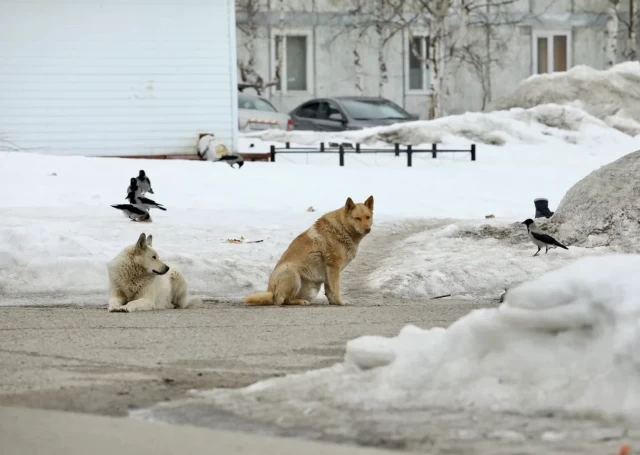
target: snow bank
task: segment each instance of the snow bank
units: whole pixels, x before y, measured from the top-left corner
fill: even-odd
[[[634,136],[640,134],[640,83],[640,62],[626,62],[615,66],[607,70],[597,70],[587,66],[579,65],[566,72],[534,75],[524,80],[514,92],[498,100],[490,106],[489,110],[496,111],[518,108],[531,108],[550,103],[576,106],[621,132]]]
[[[455,222],[442,227],[427,230],[408,237],[383,260],[375,268],[369,277],[368,284],[371,289],[390,296],[406,298],[430,298],[447,295],[460,299],[473,298],[497,299],[503,290],[568,264],[583,256],[603,254],[611,251],[605,248],[586,249],[571,246],[568,251],[555,249],[542,256],[532,257],[537,250],[527,237],[525,227],[519,222],[508,224],[501,221],[491,222]]]
[[[371,146],[387,146],[394,143],[410,144],[415,146],[434,143],[457,146],[468,148],[470,142],[492,146],[537,145],[556,143],[583,145],[623,140],[625,134],[614,129],[601,120],[574,106],[561,106],[550,101],[546,104],[525,109],[517,108],[512,110],[487,113],[468,113],[440,118],[435,120],[410,122],[349,132],[334,133],[270,130],[249,135],[245,138],[267,141],[283,142],[287,141],[300,145],[316,145],[320,142],[357,142]],[[616,121],[621,124],[625,122],[626,128],[634,128],[626,119]]]
[[[533,198],[545,197],[558,202],[574,182],[600,166],[640,147],[640,142],[570,108],[521,110],[522,120],[515,121],[513,113],[496,113],[493,117],[515,122],[522,136],[506,146],[479,146],[477,162],[471,162],[467,156],[414,156],[413,167],[407,169],[404,157],[348,155],[344,169],[337,165],[337,156],[279,157],[276,163],[248,163],[239,171],[222,163],[73,157],[0,152],[0,295],[4,303],[11,299],[27,299],[31,304],[34,293],[77,301],[103,303],[101,297],[107,288],[105,264],[122,248],[135,240],[143,230],[154,235],[157,248],[166,260],[176,262],[185,273],[193,293],[222,298],[237,297],[262,288],[272,267],[291,240],[323,213],[341,205],[348,195],[359,201],[373,194],[376,201],[376,224],[410,218],[482,219],[489,213],[501,219],[521,220],[533,215]],[[459,295],[499,293],[505,283],[525,279],[549,269],[527,264],[529,250],[503,250],[490,240],[444,238],[440,244],[425,233],[429,251],[424,251],[418,238],[409,240],[415,243],[415,260],[400,263],[394,254],[371,278],[372,287],[388,286],[394,294],[432,295],[445,288]],[[153,224],[132,223],[109,205],[125,202],[125,185],[142,168],[149,173],[156,192],[153,198],[167,207],[167,212],[153,212]],[[475,128],[473,121],[487,114],[471,114],[437,121],[444,128],[448,122]],[[544,259],[554,268],[577,252],[551,253]],[[467,138],[446,135],[446,145],[469,146]],[[264,243],[237,245],[224,242],[241,236]],[[446,248],[457,253],[447,262],[439,252]],[[495,271],[495,276],[472,269],[476,266]],[[430,292],[420,281],[429,273]],[[403,222],[398,222],[398,232],[408,232]],[[537,122],[544,117],[551,127]],[[256,143],[255,151],[269,143]],[[438,274],[452,277],[438,281]],[[514,261],[508,268],[503,258]],[[516,263],[526,272],[517,272]],[[306,212],[311,205],[317,212]]]
[[[573,186],[563,198],[554,215],[549,221],[549,229],[573,244],[588,246],[614,246],[628,252],[636,252],[640,241],[640,207],[638,203],[640,196],[640,150],[627,155],[591,173]]]
[[[424,405],[469,406],[523,412],[557,411],[614,416],[640,417],[640,378],[637,374],[640,363],[638,348],[640,341],[640,282],[635,278],[640,271],[640,255],[610,255],[586,258],[510,290],[503,305],[496,309],[476,310],[445,329],[422,330],[409,326],[384,344],[381,339],[359,338],[348,343],[345,361],[359,367],[384,366],[377,371],[376,386],[352,398],[347,394],[339,398],[352,402],[373,403],[366,398],[384,397],[376,406],[390,406],[390,398],[403,400],[407,406],[409,397]]]
[[[207,391],[196,395],[218,409],[256,416],[267,406],[275,416],[279,407],[303,415],[326,414],[331,409],[339,409],[341,414],[434,408],[506,411],[527,415],[552,412],[572,415],[640,418],[640,355],[637,350],[640,343],[640,282],[635,278],[640,271],[640,255],[610,255],[585,258],[512,289],[507,295],[506,302],[497,308],[475,310],[446,328],[420,329],[409,324],[395,337],[364,336],[347,343],[344,363],[330,368],[260,382],[243,389]]]

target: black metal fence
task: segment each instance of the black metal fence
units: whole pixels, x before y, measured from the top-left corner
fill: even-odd
[[[352,154],[363,154],[394,153],[398,158],[401,153],[406,153],[407,167],[412,167],[412,160],[413,154],[430,153],[434,159],[441,153],[469,153],[472,161],[476,161],[476,144],[471,144],[469,149],[438,149],[436,144],[432,144],[431,149],[426,149],[414,148],[410,145],[404,146],[396,142],[393,149],[372,149],[368,148],[362,149],[360,144],[356,142],[355,147],[350,144],[340,144],[330,143],[327,145],[323,142],[317,147],[298,147],[292,148],[289,142],[285,142],[285,147],[277,147],[271,144],[270,151],[270,161],[275,163],[277,154],[339,154],[339,166],[345,166],[345,155]]]

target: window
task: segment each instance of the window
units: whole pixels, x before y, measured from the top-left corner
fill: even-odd
[[[550,31],[544,30],[542,31],[534,31],[533,36],[533,70],[534,74],[539,74],[566,71],[571,67],[571,31]]]
[[[276,85],[276,90],[284,92],[291,91],[308,91],[311,85],[310,82],[310,36],[303,33],[291,33],[293,34],[276,35],[274,39],[274,76],[276,76],[275,69],[280,61],[282,62],[282,68],[280,68],[280,78]],[[281,58],[280,52],[284,52]]]
[[[276,112],[278,112],[273,105],[265,99],[257,97],[239,94],[238,97],[238,109],[245,109]]]
[[[429,80],[427,60],[429,56],[429,38],[422,36],[414,36],[407,39],[407,69],[408,79],[407,83],[408,91],[423,92],[428,91],[429,87]]]
[[[320,103],[316,102],[308,104],[307,104],[298,109],[297,114],[299,117],[308,118],[316,118],[317,114],[318,111],[320,107]]]
[[[408,113],[402,110],[399,106],[387,101],[383,101],[347,100],[343,100],[342,103],[345,109],[349,114],[352,117],[357,120],[370,120],[393,119],[406,119],[410,117]]]

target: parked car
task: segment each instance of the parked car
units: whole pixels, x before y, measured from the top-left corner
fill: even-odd
[[[288,114],[279,112],[267,99],[259,96],[238,93],[238,126],[240,131],[246,132],[262,130],[274,128],[274,129],[293,130],[293,122]]]
[[[418,120],[417,116],[410,114],[399,106],[388,99],[372,97],[334,97],[313,99],[302,104],[290,112],[295,130],[334,131],[355,130],[369,127],[389,125],[396,123]]]

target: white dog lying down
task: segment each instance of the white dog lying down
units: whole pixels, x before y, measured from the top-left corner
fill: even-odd
[[[177,267],[163,263],[156,252],[152,247],[152,235],[147,237],[142,232],[136,244],[125,248],[113,259],[107,264],[109,279],[109,291],[110,295],[108,310],[112,312],[126,312],[176,308],[190,308],[202,305],[202,299],[198,297],[187,297],[187,284],[181,272]]]

